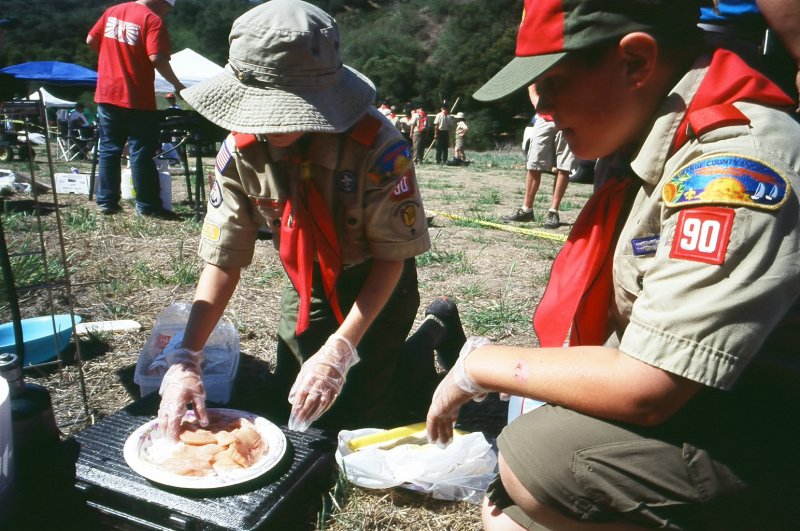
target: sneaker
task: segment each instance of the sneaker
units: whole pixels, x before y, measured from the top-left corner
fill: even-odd
[[[560,227],[559,212],[550,210],[548,213],[543,223],[543,227],[549,229],[554,229]]]
[[[530,222],[534,220],[533,210],[526,211],[522,208],[518,208],[515,212],[509,215],[501,217],[502,221],[511,222]]]
[[[459,353],[466,340],[458,310],[455,304],[450,298],[442,296],[435,299],[428,307],[425,312],[425,316],[432,316],[444,325],[445,333],[444,337],[435,348],[442,364],[448,371],[453,367],[458,358]]]
[[[162,209],[151,211],[136,211],[137,215],[144,217],[148,217],[168,221],[180,221],[182,218],[177,214],[173,211],[161,208]]]

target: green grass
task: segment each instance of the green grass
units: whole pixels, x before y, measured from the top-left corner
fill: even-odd
[[[459,287],[458,292],[461,296],[464,299],[468,302],[485,296],[487,292],[485,286],[479,282],[475,282],[468,285]]]
[[[98,229],[98,221],[96,212],[81,206],[76,208],[75,210],[68,210],[65,217],[65,222],[68,227],[73,229],[78,232],[85,233],[91,233]]]
[[[478,171],[483,171],[489,169],[511,169],[523,163],[524,159],[521,150],[513,146],[502,150],[485,152],[468,152],[467,156],[471,163],[470,167]]]
[[[11,271],[15,284],[18,288],[56,283],[65,280],[65,270],[60,259],[48,256],[46,261],[42,254],[36,251],[37,247],[32,247],[28,243],[24,243],[12,252],[18,256],[10,256]],[[6,294],[4,289],[0,294],[0,300],[6,300]],[[3,272],[0,272],[0,282],[4,282]],[[68,260],[74,256],[70,255]]]
[[[531,317],[531,312],[530,308],[522,304],[511,305],[503,296],[500,301],[494,302],[485,307],[465,310],[462,318],[473,334],[487,336],[498,339],[512,335],[525,328],[530,327]]]
[[[500,190],[496,188],[488,188],[490,189],[482,190],[477,199],[477,203],[480,205],[496,205],[501,204],[502,200],[502,196]]]

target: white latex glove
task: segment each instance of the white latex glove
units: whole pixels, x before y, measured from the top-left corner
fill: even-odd
[[[165,356],[170,366],[163,378],[159,391],[162,398],[158,413],[158,431],[168,442],[173,443],[178,441],[181,422],[187,411],[187,404],[192,404],[197,418],[202,426],[208,426],[208,419],[205,406],[206,394],[202,379],[202,369],[203,355],[202,351],[193,351],[185,348],[180,345],[184,334],[180,333],[173,337],[164,350]]]
[[[470,400],[481,401],[486,397],[487,390],[479,386],[467,375],[464,364],[466,358],[471,352],[480,347],[492,343],[487,337],[469,337],[459,353],[459,357],[455,364],[435,390],[427,416],[426,424],[428,441],[444,447],[453,439],[453,426],[457,418],[460,406]]]
[[[351,366],[358,362],[359,358],[355,347],[343,336],[335,334],[328,339],[323,347],[303,364],[296,380],[290,391],[288,399],[292,406],[288,427],[293,430],[304,431],[325,412],[329,409],[340,393],[345,381],[347,373]]]

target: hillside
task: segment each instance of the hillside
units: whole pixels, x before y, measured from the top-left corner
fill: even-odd
[[[458,99],[458,109],[468,116],[473,148],[490,148],[509,135],[518,137],[524,124],[513,117],[526,114],[529,104],[523,93],[488,106],[471,100],[471,94],[505,64],[513,54],[516,30],[522,7],[522,0],[382,0],[318,0],[313,2],[334,15],[341,25],[344,62],[365,74],[375,83],[381,100],[386,99],[401,109],[411,102],[421,102],[427,109],[435,111],[442,100],[453,103]],[[0,66],[43,60],[72,62],[91,68],[97,67],[95,55],[85,44],[85,37],[91,26],[110,2],[98,0],[41,0],[37,2],[22,0],[4,0],[0,16],[16,16],[22,20],[21,27],[7,34],[4,48],[0,50]],[[257,3],[250,0],[179,0],[168,19],[173,49],[191,48],[219,64],[225,64],[227,56],[227,39],[233,19]]]

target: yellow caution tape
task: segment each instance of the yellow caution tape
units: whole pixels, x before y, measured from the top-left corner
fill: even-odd
[[[472,218],[468,218],[452,214],[437,211],[425,210],[431,214],[438,215],[455,220],[473,223],[492,228],[509,232],[528,235],[545,239],[561,242],[565,242],[567,237],[562,234],[549,232],[544,230],[530,229],[486,221]]]

